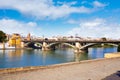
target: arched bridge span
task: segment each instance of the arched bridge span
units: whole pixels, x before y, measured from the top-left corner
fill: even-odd
[[[42,48],[42,50],[51,50],[52,48],[53,47],[60,44],[63,44],[67,46],[71,47],[75,50],[85,50],[92,46],[100,44],[100,45],[103,44],[107,44],[112,45],[117,47],[119,42],[81,42],[77,41],[79,42],[75,41],[77,42],[73,41],[74,42],[70,41],[54,41],[56,42],[49,41],[51,42],[47,41],[37,41],[39,42],[35,41],[36,42],[33,41],[31,42],[27,42],[24,44],[30,47],[32,47],[34,46],[38,48]],[[31,45],[32,45],[33,46],[31,46]]]
[[[85,49],[89,49],[87,48],[91,47],[95,45],[99,45],[97,44],[101,45],[104,44],[102,45],[106,44],[111,45],[117,47],[118,47],[118,45],[113,43],[90,43],[88,44],[87,44],[83,46],[80,48],[81,50]]]
[[[62,42],[64,43],[59,42],[55,43],[52,43],[46,46],[49,47],[55,46],[61,44],[74,48],[75,48],[75,45],[68,43],[66,43]]]

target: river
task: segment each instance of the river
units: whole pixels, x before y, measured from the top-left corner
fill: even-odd
[[[55,64],[64,63],[78,61],[92,59],[100,58],[104,58],[104,54],[107,53],[113,52],[117,52],[117,47],[113,47],[109,48],[88,48],[88,52],[79,54],[74,53],[74,50],[72,49],[58,49],[54,51],[42,51],[38,49],[32,49],[16,50],[0,50],[0,68],[9,68],[18,67],[33,66],[42,66]]]

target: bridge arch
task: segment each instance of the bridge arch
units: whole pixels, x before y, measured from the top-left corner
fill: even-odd
[[[92,46],[99,44],[108,44],[113,46],[118,47],[118,45],[113,43],[90,43],[88,44],[87,44],[83,46],[80,48],[81,50],[86,49]]]
[[[25,43],[25,47],[35,48],[39,49],[42,48],[42,44],[38,42],[27,42],[29,43]]]
[[[36,42],[35,41],[34,46],[38,47],[42,47],[43,45],[40,43]]]
[[[51,47],[56,45],[63,44],[70,47],[75,48],[77,48],[75,46],[69,43],[66,43],[62,42],[64,43],[60,42],[55,42],[57,43],[52,43],[48,45],[47,46],[47,47]]]

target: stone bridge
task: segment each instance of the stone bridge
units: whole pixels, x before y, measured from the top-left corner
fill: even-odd
[[[56,49],[55,46],[60,44],[68,46],[74,49],[75,52],[81,52],[82,50],[86,50],[90,47],[95,45],[99,45],[97,44],[101,45],[108,44],[109,45],[116,46],[117,47],[120,42],[120,41],[77,41],[79,40],[75,41],[77,40],[72,41],[70,40],[71,41],[65,40],[56,41],[52,40],[33,40],[29,41],[23,41],[25,46],[28,47],[36,48],[41,49],[44,51],[54,49]]]

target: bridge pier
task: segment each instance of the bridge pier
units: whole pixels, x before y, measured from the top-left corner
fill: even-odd
[[[83,51],[79,49],[75,49],[74,51],[75,53],[79,53],[83,52]]]
[[[50,50],[50,48],[46,46],[49,45],[45,42],[43,42],[42,51],[46,51]]]
[[[79,53],[83,51],[79,49],[82,47],[80,46],[82,45],[78,42],[75,43],[75,47],[74,51],[75,53]]]

